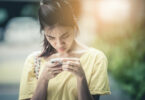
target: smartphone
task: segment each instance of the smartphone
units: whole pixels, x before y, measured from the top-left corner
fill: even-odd
[[[62,61],[61,58],[53,58],[55,59],[51,59],[50,62],[53,63],[58,63],[58,65],[62,65]]]

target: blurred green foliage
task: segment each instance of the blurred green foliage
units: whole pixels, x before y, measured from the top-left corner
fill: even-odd
[[[103,51],[104,51],[108,58],[109,66],[109,71],[111,74],[117,81],[123,90],[129,94],[131,98],[131,100],[143,100],[145,97],[145,28],[143,22],[138,25],[130,26],[125,25],[122,29],[125,34],[119,34],[121,33],[120,30],[116,31],[116,28],[108,31],[107,29],[102,31],[100,31],[100,32],[96,39],[92,44],[97,48]],[[119,24],[118,26],[114,25],[119,28]]]
[[[8,16],[7,10],[3,8],[0,8],[0,24],[1,24],[5,21],[7,20]]]
[[[21,14],[21,16],[30,16],[34,18],[37,18],[38,16],[37,12],[39,7],[39,5],[37,4],[29,4],[25,5],[22,9]]]

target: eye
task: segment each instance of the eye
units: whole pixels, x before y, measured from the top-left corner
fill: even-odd
[[[48,35],[49,40],[54,40],[56,38],[49,36]]]
[[[67,34],[68,35],[65,35],[61,38],[66,38],[70,36]]]

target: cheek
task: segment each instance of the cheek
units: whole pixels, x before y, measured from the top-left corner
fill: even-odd
[[[69,38],[65,39],[65,43],[68,45],[71,45],[74,40],[74,39],[71,35]]]
[[[54,41],[50,40],[47,38],[47,40],[53,47],[55,45]]]
[[[72,41],[75,39],[74,34],[71,34],[66,40],[71,42]]]
[[[55,41],[51,41],[50,39],[50,43],[55,49],[56,43]]]

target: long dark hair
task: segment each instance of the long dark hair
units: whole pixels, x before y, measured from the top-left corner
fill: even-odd
[[[39,57],[47,57],[54,53],[56,53],[56,51],[51,45],[48,41],[44,33],[43,32],[44,28],[48,26],[51,28],[52,28],[57,24],[65,26],[72,26],[72,27],[77,29],[78,31],[78,27],[76,21],[71,5],[68,1],[64,0],[43,0],[41,1],[40,2],[40,7],[38,13],[40,25],[40,33],[44,35],[43,46],[43,50],[41,54],[40,53]]]

